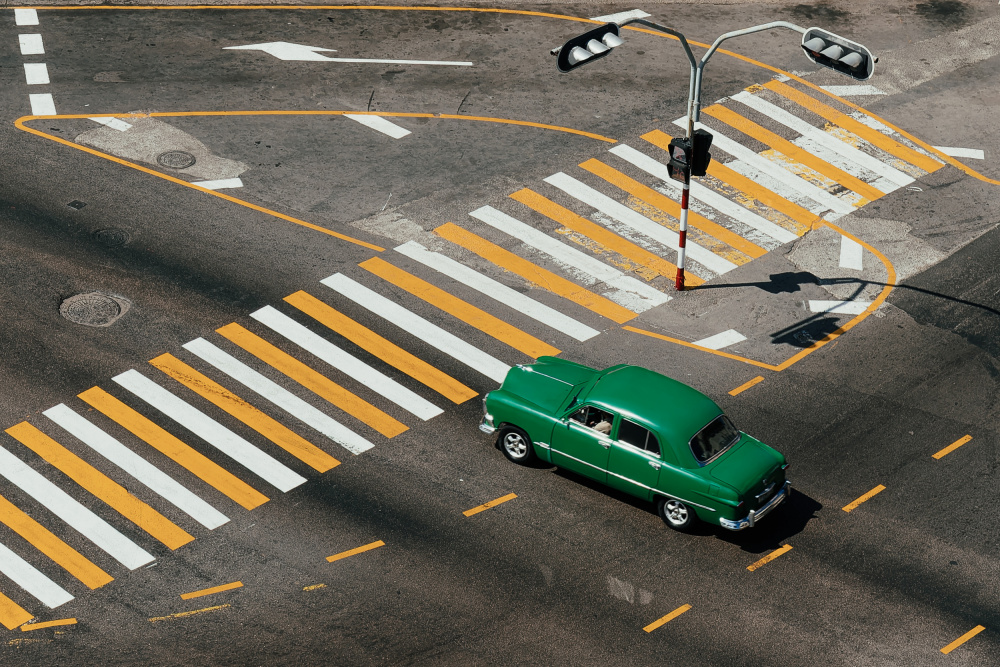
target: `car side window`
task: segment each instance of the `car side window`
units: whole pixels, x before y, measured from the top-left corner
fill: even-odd
[[[576,411],[570,415],[571,419],[588,427],[606,435],[610,433],[614,418],[613,414],[593,406],[586,406]]]
[[[618,440],[640,449],[646,450],[655,455],[659,456],[660,452],[659,444],[657,438],[647,429],[626,419],[622,419],[618,432]]]

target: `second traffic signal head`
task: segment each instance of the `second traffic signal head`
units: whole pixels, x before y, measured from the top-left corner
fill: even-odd
[[[570,40],[562,47],[554,52],[558,57],[557,66],[560,71],[565,73],[597,58],[605,56],[614,48],[625,42],[619,35],[619,26],[613,22],[600,27],[583,34]]]
[[[871,77],[874,71],[874,65],[879,61],[865,46],[841,37],[833,33],[815,27],[807,30],[803,35],[801,45],[807,57],[813,62],[833,69],[859,80],[866,80]]]

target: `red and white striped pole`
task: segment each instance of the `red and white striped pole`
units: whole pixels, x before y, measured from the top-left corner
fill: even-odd
[[[679,241],[678,250],[677,271],[675,283],[675,289],[682,292],[685,288],[684,269],[685,263],[686,241],[689,202],[690,174],[690,165],[685,170],[685,178],[683,185],[681,203],[681,210],[679,230]]]

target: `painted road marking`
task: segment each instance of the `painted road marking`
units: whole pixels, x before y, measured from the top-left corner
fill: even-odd
[[[25,463],[0,446],[0,474],[91,541],[128,569],[133,570],[154,561],[154,557],[141,548]]]
[[[470,213],[471,217],[475,218],[529,245],[559,262],[610,286],[620,291],[619,298],[611,298],[631,310],[641,312],[670,301],[670,297],[649,285],[624,274],[623,272],[553,238],[529,225],[489,206],[484,206]]]
[[[864,96],[885,95],[885,92],[869,84],[856,84],[854,85],[836,85],[822,86],[823,89],[838,96]]]
[[[886,486],[880,484],[871,490],[842,508],[843,511],[848,513],[855,509],[860,505],[886,489]]]
[[[6,432],[70,478],[83,488],[172,550],[176,549],[194,540],[191,535],[134,495],[28,422],[22,422],[7,429]]]
[[[591,20],[596,21],[600,21],[606,23],[614,23],[619,24],[631,19],[646,18],[652,15],[639,9],[634,9],[617,13],[595,17],[591,17]]]
[[[691,196],[735,220],[744,224],[781,243],[785,243],[798,239],[797,235],[735,203],[730,199],[698,183],[691,183]],[[676,192],[682,187],[669,177],[666,165],[627,145],[621,144],[608,151],[655,177]]]
[[[554,356],[560,353],[558,349],[433,285],[379,258],[375,257],[360,264],[361,267],[471,326],[531,357]]]
[[[33,615],[22,608],[4,594],[0,592],[0,624],[2,624],[9,630],[13,630],[34,618]]]
[[[16,8],[14,9],[15,19],[15,25],[20,26],[39,25],[37,13],[36,9]]]
[[[0,542],[0,571],[16,584],[28,593],[50,608],[55,608],[72,600],[73,596]]]
[[[475,391],[429,364],[384,338],[311,295],[303,291],[299,291],[285,298],[285,301],[378,358],[441,394],[456,404],[460,404],[478,395]]]
[[[77,551],[14,505],[7,499],[0,495],[0,521],[65,570],[91,589],[96,589],[112,581],[112,577]]]
[[[840,267],[859,271],[863,270],[863,245],[846,236],[841,236],[841,246],[839,264]]]
[[[187,350],[244,385],[286,412],[355,454],[371,449],[374,445],[310,404],[241,362],[205,339],[199,338],[182,345]],[[340,462],[329,456],[330,460],[323,464],[332,468]]]
[[[950,445],[932,455],[933,459],[940,459],[963,445],[971,441],[972,437],[971,435],[966,435],[961,438]]]
[[[363,114],[344,114],[345,117],[355,121],[365,126],[396,139],[404,137],[412,132],[380,116]]]
[[[27,85],[36,85],[49,84],[50,82],[46,64],[44,63],[25,63],[24,67],[26,82]]]
[[[517,494],[511,493],[463,512],[466,517],[470,517],[481,512],[506,502],[517,498]]]
[[[231,179],[226,179],[203,181],[196,181],[192,182],[192,185],[197,185],[204,188],[212,190],[239,188],[245,186],[240,178],[229,178]]]
[[[668,614],[653,622],[643,628],[645,632],[650,633],[684,613],[693,607],[689,604],[684,604]]]
[[[434,230],[436,234],[523,278],[533,285],[538,286],[612,320],[620,324],[634,319],[638,314],[602,296],[598,295],[499,246],[452,223],[447,223]]]
[[[786,544],[770,553],[764,557],[747,567],[747,570],[754,571],[759,568],[791,550],[791,546]]]
[[[746,340],[746,337],[734,330],[731,329],[695,342],[692,344],[714,350],[718,350],[738,343]]]
[[[60,404],[42,413],[79,440],[188,515],[210,531],[228,522],[229,518],[104,431],[100,429],[64,404]]]
[[[223,387],[170,354],[165,354],[152,360],[151,364],[257,432],[289,453],[319,472],[325,472],[339,464],[337,460],[313,444]]]
[[[326,587],[326,584],[322,583],[310,585],[303,587],[302,591],[309,591],[321,589]]]
[[[347,58],[333,58],[321,55],[317,51],[333,52],[337,50],[283,42],[266,43],[227,47],[222,47],[226,50],[259,50],[285,61],[322,61],[350,63],[397,64],[468,66],[472,66],[473,62],[459,61],[391,60],[387,59]]]
[[[187,600],[214,594],[243,587],[243,583],[240,581],[230,583],[186,593],[180,595],[181,599]]]
[[[44,94],[29,94],[29,101],[32,111],[32,115],[38,116],[51,115],[56,115],[56,110],[53,99],[51,94],[46,93]]]
[[[560,172],[542,180],[645,236],[674,250],[678,250],[679,238],[678,233],[663,226],[564,173]],[[688,256],[717,274],[723,274],[738,266],[695,243],[687,242]],[[711,276],[699,276],[705,278]]]
[[[219,423],[133,369],[111,379],[169,417],[283,492],[289,491],[304,483],[306,479]]]
[[[190,611],[171,614],[167,616],[148,618],[149,622],[153,623],[161,621],[183,618],[207,612],[217,611],[225,608],[229,608],[231,605],[229,603]]]
[[[407,430],[407,426],[368,402],[347,390],[312,368],[237,324],[233,323],[217,330],[218,333],[332,404],[345,411],[390,439]],[[347,429],[337,441],[354,454],[373,448],[372,443]]]
[[[809,308],[811,312],[816,313],[845,314],[858,315],[866,311],[872,302],[862,301],[846,301],[824,300],[809,300]]]
[[[132,127],[131,124],[114,117],[91,117],[90,120],[122,132],[126,131]]]
[[[322,284],[364,307],[442,352],[454,358],[499,383],[503,382],[510,367],[506,364],[397,304],[340,273],[321,280]]]
[[[951,157],[957,157],[977,159],[984,160],[985,156],[984,150],[963,148],[950,147],[934,146],[934,148]]]
[[[374,368],[338,347],[269,305],[250,314],[255,319],[290,341],[373,390],[424,421],[441,414],[443,410]]]
[[[61,619],[37,623],[25,624],[20,627],[20,631],[31,631],[54,627],[61,627],[75,625],[78,623],[77,618],[68,618],[64,619]]]
[[[728,392],[730,396],[735,396],[758,384],[764,380],[763,376],[758,376],[754,378],[734,389]]]
[[[18,34],[20,49],[22,55],[41,55],[45,53],[41,34]]]
[[[431,251],[413,240],[395,248],[395,250],[408,257],[440,272],[485,295],[558,331],[581,341],[588,340],[600,333],[596,330],[567,316],[562,313],[539,302],[442,254]]]
[[[378,539],[378,541],[330,556],[325,559],[329,562],[333,562],[371,550],[385,545],[384,541]]]
[[[226,470],[139,413],[98,387],[94,387],[78,395],[81,399],[160,452],[247,510],[251,510],[266,502],[268,498]]]
[[[983,625],[978,625],[957,639],[941,649],[940,650],[943,654],[947,654],[963,644],[984,630],[986,629]]]

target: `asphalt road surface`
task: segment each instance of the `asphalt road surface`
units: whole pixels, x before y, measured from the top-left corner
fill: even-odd
[[[803,56],[796,32],[774,29],[726,43],[705,69],[702,122],[714,135],[712,168],[693,190],[687,291],[674,291],[679,190],[665,175],[666,147],[686,112],[688,72],[679,43],[650,31],[624,29],[625,44],[600,61],[561,75],[548,51],[605,16],[634,6],[573,3],[408,8],[7,5],[0,13],[0,272],[0,612],[2,665],[354,665],[996,665],[1000,654],[1000,530],[997,526],[1000,294],[994,269],[1000,246],[997,8],[939,0],[919,3],[654,3],[639,6],[655,20],[685,32],[697,55],[723,32],[776,20],[821,26],[865,44],[881,58],[875,76],[864,84],[820,70]],[[752,529],[736,533],[702,523],[688,535],[669,530],[649,505],[552,467],[512,465],[478,428],[482,395],[498,386],[509,366],[552,354],[597,367],[638,363],[686,382],[715,399],[741,428],[788,456],[792,499]]]

